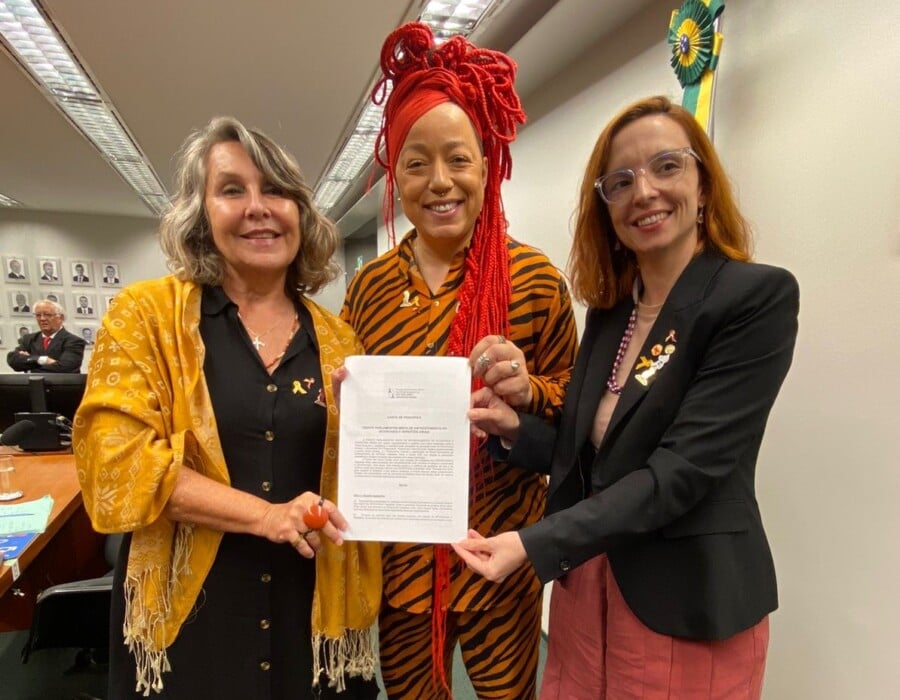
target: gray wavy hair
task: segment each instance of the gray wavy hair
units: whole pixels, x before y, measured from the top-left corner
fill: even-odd
[[[332,259],[338,240],[335,225],[314,208],[312,190],[306,183],[295,159],[261,131],[247,128],[234,117],[215,117],[204,127],[190,134],[177,154],[176,189],[170,210],[163,216],[160,226],[160,244],[170,270],[180,279],[208,285],[222,284],[224,276],[224,260],[214,243],[204,204],[207,173],[207,156],[214,145],[224,142],[239,142],[265,178],[297,203],[300,217],[301,245],[296,258],[287,271],[287,293],[314,294],[335,277],[341,270]]]
[[[34,307],[36,311],[37,305],[46,305],[50,306],[53,312],[58,315],[65,321],[65,311],[63,306],[56,302],[52,300],[48,299],[42,299],[35,302]]]

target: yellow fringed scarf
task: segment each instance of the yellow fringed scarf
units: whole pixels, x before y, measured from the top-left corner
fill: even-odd
[[[73,446],[86,509],[98,532],[133,532],[125,585],[125,639],[137,662],[136,690],[146,695],[163,688],[163,673],[170,670],[166,652],[193,607],[214,560],[223,533],[167,519],[163,510],[174,488],[179,468],[189,467],[223,484],[230,484],[203,370],[205,348],[199,334],[201,287],[169,276],[131,286],[119,294],[105,317],[94,348],[85,396],[74,420]],[[319,679],[322,658],[329,685],[343,690],[346,675],[373,678],[376,659],[371,631],[381,599],[381,556],[379,544],[348,542],[337,548],[327,540],[316,558],[317,579],[312,612],[314,679]],[[338,414],[329,377],[348,355],[364,352],[348,326],[307,298],[303,299],[314,325],[327,404],[327,423],[320,492],[334,502],[337,492]]]

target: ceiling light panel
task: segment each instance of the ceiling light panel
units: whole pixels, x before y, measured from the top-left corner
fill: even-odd
[[[103,96],[84,71],[54,27],[47,20],[37,5],[31,0],[0,0],[0,39],[41,89],[50,101],[62,111],[69,120],[100,152],[103,157],[136,192],[156,215],[163,213],[168,206],[168,194],[138,146],[131,138]]]

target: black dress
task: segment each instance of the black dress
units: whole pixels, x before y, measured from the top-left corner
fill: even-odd
[[[176,640],[167,651],[172,670],[163,674],[164,692],[153,697],[172,699],[234,699],[377,698],[376,682],[348,681],[348,690],[338,695],[328,688],[325,676],[316,692],[312,688],[311,607],[315,580],[315,561],[303,558],[289,544],[276,544],[255,536],[225,533],[202,592]],[[200,332],[206,347],[204,370],[232,486],[274,503],[287,501],[304,491],[318,492],[326,422],[317,346],[309,313],[299,305],[300,330],[296,333],[277,369],[269,376],[237,316],[237,308],[219,287],[203,289]],[[134,660],[123,643],[124,596],[123,585],[130,537],[125,537],[116,570],[111,618],[110,699],[136,698]]]

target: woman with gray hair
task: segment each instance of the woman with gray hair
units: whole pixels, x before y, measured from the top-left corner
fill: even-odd
[[[379,545],[342,541],[346,521],[333,504],[336,493],[337,410],[328,377],[347,355],[363,351],[349,327],[309,298],[338,272],[331,258],[337,241],[334,226],[314,209],[311,193],[294,159],[269,138],[231,118],[217,118],[188,138],[180,152],[174,205],[161,221],[160,238],[172,275],[127,287],[113,302],[98,334],[91,364],[91,383],[75,419],[74,446],[87,509],[98,532],[126,532],[116,572],[112,608],[110,697],[123,698],[155,691],[166,698],[225,697],[303,698],[312,696],[350,698],[376,698],[374,645],[370,635],[382,594]]]

